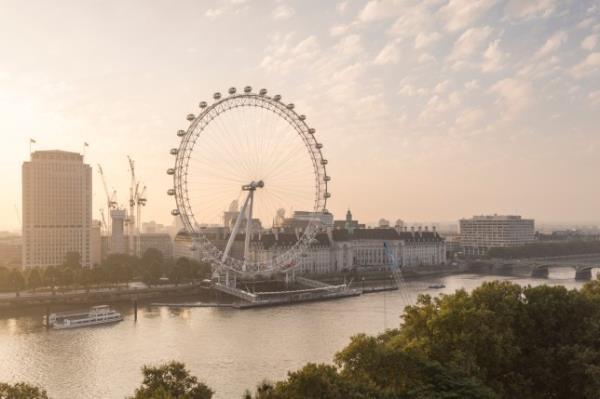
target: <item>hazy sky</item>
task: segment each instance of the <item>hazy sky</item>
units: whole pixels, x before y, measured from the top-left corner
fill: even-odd
[[[170,223],[173,200],[164,193],[171,183],[165,171],[174,162],[168,151],[179,142],[174,132],[187,126],[185,114],[197,111],[198,101],[210,99],[213,92],[248,85],[281,94],[307,116],[322,141],[332,177],[330,209],[340,218],[349,205],[357,218],[370,222],[382,217],[415,221],[452,220],[478,213],[517,213],[547,221],[583,221],[600,219],[600,1],[575,0],[293,1],[12,1],[0,0],[0,181],[0,228],[18,228],[14,205],[20,206],[21,163],[28,158],[28,137],[37,139],[36,149],[81,150],[84,140],[90,143],[85,159],[94,166],[94,212],[103,206],[104,198],[95,165],[102,162],[111,187],[119,191],[119,202],[125,203],[128,180],[127,154],[137,161],[139,177],[149,186],[145,218]]]

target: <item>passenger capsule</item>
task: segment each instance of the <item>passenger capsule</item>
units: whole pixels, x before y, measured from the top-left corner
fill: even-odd
[[[205,101],[201,101],[199,104],[200,109],[201,108],[205,108],[207,107],[207,103]]]
[[[327,191],[324,195],[325,198],[330,198],[331,196],[332,195],[328,192]]]
[[[184,130],[178,130],[177,132],[177,136],[180,137],[182,137],[186,135],[186,131]]]
[[[213,99],[218,100],[221,98],[221,93],[219,92],[215,92],[213,95]]]
[[[244,92],[246,93],[250,93],[252,91],[252,87],[251,86],[247,86],[244,88]]]
[[[263,88],[264,89],[260,89],[259,94],[261,96],[265,96],[267,94],[267,90]]]
[[[325,159],[322,159],[321,162],[322,165],[327,165],[328,163],[329,162]]]
[[[171,215],[175,216],[179,216],[180,215],[180,211],[178,209],[174,209],[171,211]]]
[[[324,175],[324,181],[327,182],[331,181],[331,177],[326,175],[325,177]]]
[[[323,208],[322,213],[324,214],[328,214],[329,212],[327,208]]]
[[[232,95],[236,93],[236,89],[235,87],[230,87],[232,88],[229,88],[228,92],[231,96]]]
[[[293,103],[289,103],[291,104],[287,104],[286,107],[288,109],[293,110],[295,106]]]
[[[195,115],[193,114],[188,114],[186,118],[187,120],[191,122],[192,121],[195,119]]]
[[[178,154],[178,150],[177,148],[173,148],[170,150],[170,154],[172,155],[176,155]]]
[[[308,133],[312,135],[316,134],[315,133],[315,129],[313,128],[309,128]]]
[[[173,175],[175,174],[175,170],[174,168],[170,168],[167,170],[167,174],[169,175]]]
[[[303,121],[306,119],[306,116],[304,115],[300,115],[299,118],[302,122]]]
[[[168,191],[167,189],[167,194],[171,196],[174,196],[175,194],[175,189],[169,189]]]
[[[273,99],[275,101],[280,101],[281,99],[281,95],[278,94],[274,96]]]
[[[317,149],[321,149],[323,148],[323,144],[321,143],[316,143],[315,146]]]

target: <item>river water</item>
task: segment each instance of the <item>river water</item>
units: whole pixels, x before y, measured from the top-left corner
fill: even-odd
[[[399,325],[399,316],[404,305],[415,301],[418,293],[450,293],[459,288],[470,290],[487,281],[496,279],[512,281],[523,285],[560,284],[570,288],[580,288],[583,283],[574,281],[574,272],[570,269],[552,269],[548,279],[465,274],[428,278],[406,282],[405,290],[375,293],[352,298],[279,307],[242,310],[223,308],[175,308],[142,306],[138,313],[138,321],[134,322],[132,310],[128,305],[114,306],[126,315],[124,321],[114,325],[58,331],[46,331],[42,325],[43,310],[29,310],[20,314],[0,315],[0,382],[26,381],[45,387],[52,398],[121,398],[131,395],[142,379],[140,369],[142,365],[175,359],[184,362],[192,372],[216,391],[215,399],[240,398],[245,388],[254,388],[256,384],[266,378],[271,380],[284,378],[288,370],[294,370],[309,362],[331,362],[333,355],[347,344],[351,336],[361,332],[374,334]],[[444,283],[446,288],[437,290],[427,288],[431,283]]]

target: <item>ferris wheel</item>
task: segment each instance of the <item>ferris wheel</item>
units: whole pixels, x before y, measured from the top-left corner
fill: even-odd
[[[306,116],[296,113],[292,103],[285,104],[280,95],[269,96],[265,88],[256,93],[247,85],[240,94],[232,86],[226,95],[215,92],[212,103],[199,102],[199,115],[188,114],[189,127],[176,133],[181,140],[178,148],[172,148],[170,153],[175,156],[175,165],[166,172],[173,177],[173,186],[167,193],[175,197],[177,208],[170,213],[179,216],[187,232],[192,236],[194,249],[219,269],[249,275],[291,270],[297,265],[299,258],[313,241],[321,226],[322,215],[327,213],[326,203],[330,195],[327,188],[330,178],[326,172],[327,160],[323,157],[322,144],[315,138],[315,130],[307,125]],[[283,218],[295,211],[303,211],[304,222],[303,229],[284,236],[278,234]]]

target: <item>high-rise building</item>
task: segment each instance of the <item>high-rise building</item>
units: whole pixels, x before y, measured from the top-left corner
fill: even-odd
[[[92,267],[92,257],[90,240],[92,221],[92,171],[90,166],[84,163],[82,154],[55,150],[50,151],[36,151],[31,154],[31,160],[23,163],[22,174],[23,245],[22,256],[22,263],[25,268],[34,267],[59,265],[63,263],[67,253],[78,253],[83,267]]]
[[[518,246],[533,242],[535,237],[534,219],[522,219],[521,216],[513,215],[486,215],[482,216],[475,216],[470,219],[460,219],[460,238],[461,246],[465,254],[469,256],[478,256],[485,255],[490,248],[499,247],[503,247]]]

